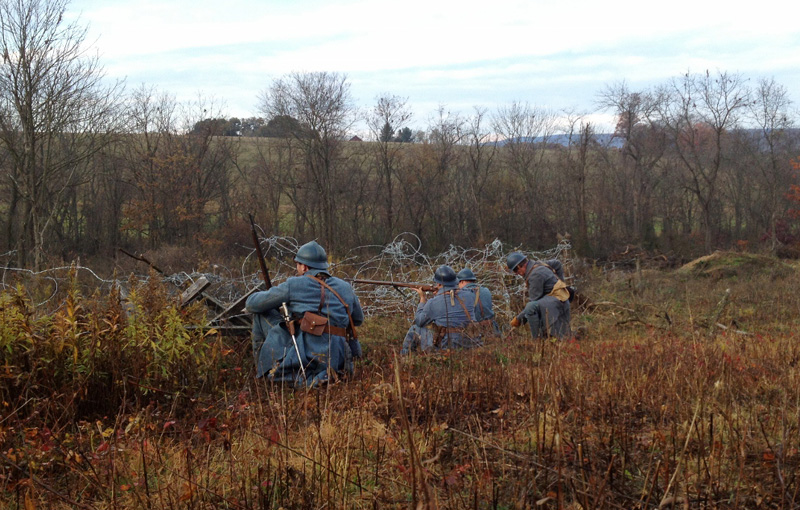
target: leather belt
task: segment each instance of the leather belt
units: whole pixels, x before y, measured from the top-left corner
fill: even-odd
[[[323,332],[328,334],[347,338],[348,333],[346,328],[332,326],[329,324],[324,327]],[[300,319],[296,319],[291,321],[293,326],[296,331],[300,331]]]
[[[337,326],[326,325],[323,332],[328,333],[331,335],[343,337],[347,338],[347,332],[346,328],[336,327]]]

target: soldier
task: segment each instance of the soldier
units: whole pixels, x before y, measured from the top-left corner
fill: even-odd
[[[437,348],[441,349],[454,348],[470,348],[481,344],[479,337],[473,337],[467,329],[474,320],[474,293],[459,289],[455,272],[450,266],[442,265],[435,271],[433,280],[437,285],[437,291],[433,298],[427,300],[425,293],[421,288],[416,288],[420,299],[413,323],[404,340],[401,354],[407,354],[415,350],[426,351]]]
[[[507,256],[507,266],[510,271],[524,278],[527,284],[528,301],[523,311],[511,320],[511,327],[517,327],[527,322],[534,338],[545,336],[549,336],[562,338],[571,336],[569,292],[567,287],[563,280],[563,268],[561,262],[556,259],[544,261],[532,261],[519,252],[513,252]]]
[[[487,287],[481,286],[477,283],[477,279],[470,268],[465,268],[457,273],[458,285],[460,289],[466,289],[471,291],[475,294],[474,305],[475,320],[479,326],[479,330],[484,334],[489,335],[500,336],[501,334],[499,327],[494,317],[493,305],[491,292]]]
[[[364,317],[360,303],[351,286],[346,282],[329,274],[326,251],[318,243],[312,241],[300,247],[295,257],[297,275],[268,290],[254,293],[246,300],[246,310],[253,314],[252,342],[256,361],[256,377],[266,376],[271,381],[292,382],[297,385],[314,386],[328,381],[332,374],[351,374],[353,370],[353,358],[361,357],[361,348],[354,327],[361,325]]]

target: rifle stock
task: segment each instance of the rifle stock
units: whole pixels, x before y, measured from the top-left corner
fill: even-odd
[[[258,235],[255,227],[253,215],[249,213],[249,219],[251,226],[252,239],[255,248],[263,278],[267,290],[269,290],[272,286],[269,274],[260,245]]]
[[[388,281],[361,279],[351,279],[351,283],[358,283],[370,285],[379,285],[407,288],[420,288],[426,292],[432,292],[438,290],[438,287],[433,285],[413,283]]]

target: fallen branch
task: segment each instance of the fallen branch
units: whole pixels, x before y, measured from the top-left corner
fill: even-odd
[[[719,318],[729,302],[731,290],[728,287],[723,295],[717,306],[707,320],[708,325],[707,334],[710,337],[713,333],[713,326],[718,323]]]
[[[715,325],[719,328],[725,331],[727,331],[741,335],[747,336],[751,336],[754,334],[743,330],[736,329],[732,329],[720,323],[716,323]]]
[[[584,305],[587,310],[604,306],[605,307],[611,307],[625,311],[632,312],[630,313],[635,313],[635,309],[628,308],[611,301],[604,301],[600,302],[593,303],[589,302]]]

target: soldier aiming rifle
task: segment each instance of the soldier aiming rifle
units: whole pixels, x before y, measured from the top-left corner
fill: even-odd
[[[401,354],[408,354],[414,350],[426,351],[434,349],[467,348],[481,345],[480,335],[476,335],[471,327],[475,320],[474,307],[474,294],[468,290],[459,289],[456,274],[450,266],[442,265],[435,271],[433,279],[436,284],[436,293],[429,301],[422,287],[415,287],[420,299],[413,323],[404,340]]]

